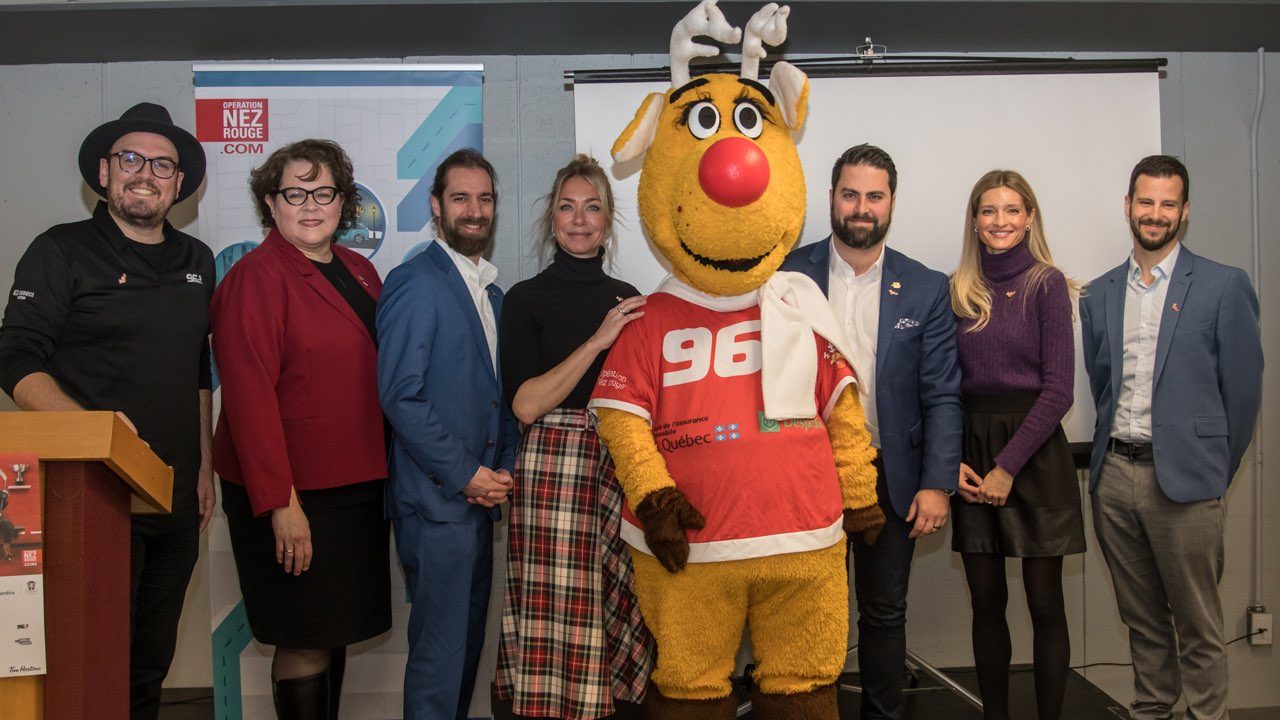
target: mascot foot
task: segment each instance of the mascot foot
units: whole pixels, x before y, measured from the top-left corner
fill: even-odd
[[[644,702],[645,716],[646,720],[732,720],[736,718],[737,704],[732,694],[725,697],[706,700],[685,700],[670,698],[662,694],[655,685],[650,684]]]
[[[764,693],[756,689],[752,694],[753,711],[752,716],[761,720],[835,720],[839,718],[836,686],[833,684],[819,687],[809,692],[792,694],[780,694]]]

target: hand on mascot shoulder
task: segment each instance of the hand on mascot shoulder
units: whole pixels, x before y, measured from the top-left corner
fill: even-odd
[[[688,561],[689,545],[686,529],[703,529],[706,521],[704,517],[676,487],[666,487],[651,493],[635,508],[636,517],[643,523],[645,541],[652,553],[670,573],[674,573],[683,569]]]
[[[843,528],[848,535],[855,536],[867,546],[874,545],[886,520],[878,503],[866,507],[853,509],[847,507],[843,512]]]

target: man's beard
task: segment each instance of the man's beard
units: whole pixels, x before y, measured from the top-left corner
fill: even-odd
[[[861,250],[868,249],[878,244],[886,237],[891,225],[891,218],[881,225],[879,219],[871,215],[853,215],[847,216],[842,220],[837,218],[832,210],[831,221],[832,233],[844,244],[852,249]],[[871,228],[850,227],[849,222],[859,219],[870,220],[872,224]]]
[[[473,257],[482,253],[489,244],[492,238],[493,225],[490,218],[456,218],[449,220],[442,218],[437,218],[439,234],[442,240],[453,250],[466,257]],[[464,220],[477,220],[483,224],[477,233],[460,228],[460,223]]]
[[[112,214],[133,227],[150,230],[162,225],[173,202],[164,200],[162,190],[156,184],[145,179],[139,179],[125,183],[120,187],[111,189],[108,193],[108,206]],[[157,194],[151,199],[129,196],[129,190],[140,186],[144,187]]]
[[[1165,233],[1154,241],[1147,239],[1141,230],[1141,223],[1131,217],[1130,222],[1131,234],[1143,249],[1149,252],[1155,252],[1161,250],[1173,241],[1178,236],[1181,226],[1181,218],[1175,223],[1167,223],[1159,221],[1147,224],[1166,228]]]

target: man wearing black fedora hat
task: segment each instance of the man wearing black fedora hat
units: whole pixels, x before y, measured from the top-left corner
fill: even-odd
[[[211,515],[214,503],[211,458],[211,384],[208,308],[215,278],[211,249],[165,221],[171,206],[195,193],[205,174],[205,156],[195,137],[173,124],[165,107],[143,102],[92,131],[80,147],[79,167],[85,182],[102,198],[88,220],[54,226],[36,238],[19,261],[0,332],[0,386],[24,410],[117,410],[166,463],[174,468],[173,510],[170,515],[135,516],[132,525],[131,717],[157,718],[161,686],[172,660],[185,591],[198,555],[198,536]]]

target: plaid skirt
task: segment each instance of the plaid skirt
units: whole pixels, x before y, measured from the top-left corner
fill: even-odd
[[[654,641],[643,622],[633,591],[633,570],[627,549],[619,534],[623,496],[615,477],[613,464],[594,430],[587,410],[555,409],[527,429],[517,455],[511,504],[507,574],[495,689],[498,698],[512,700],[516,715],[588,720],[612,714],[615,700],[641,702],[655,657]]]

